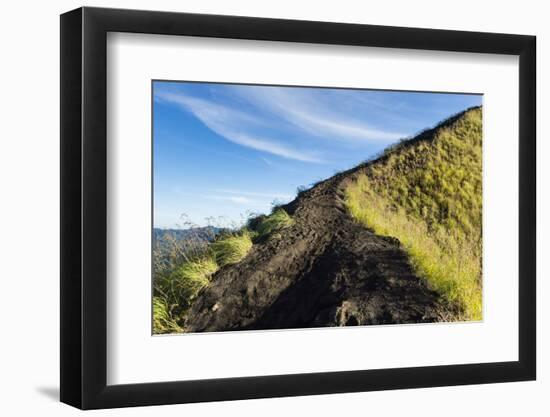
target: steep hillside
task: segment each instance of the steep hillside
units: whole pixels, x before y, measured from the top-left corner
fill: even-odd
[[[435,130],[426,132],[415,140],[390,149],[384,157],[361,170],[346,191],[346,202],[353,216],[379,234],[394,236],[399,239],[412,259],[416,273],[428,280],[430,286],[461,307],[463,319],[480,320],[482,311],[481,294],[482,211],[482,108],[475,108],[447,121]]]
[[[382,157],[330,178],[299,194],[293,202],[276,210],[271,216],[254,219],[234,236],[220,236],[200,257],[179,267],[185,274],[169,274],[157,293],[156,302],[164,302],[163,292],[177,284],[194,290],[172,300],[172,307],[159,306],[154,318],[167,318],[158,332],[185,331],[189,332],[288,328],[429,322],[479,318],[481,313],[481,109],[476,108],[463,113],[420,135],[389,150]]]

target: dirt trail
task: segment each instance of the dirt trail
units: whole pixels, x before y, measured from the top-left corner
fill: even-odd
[[[292,227],[281,232],[281,236],[253,246],[252,250],[240,263],[223,268],[215,274],[210,286],[201,292],[190,312],[186,327],[189,332],[247,329],[267,329],[428,322],[441,321],[448,310],[438,294],[429,289],[423,280],[415,276],[407,256],[396,239],[377,235],[353,221],[346,209],[343,200],[345,186],[356,170],[334,176],[304,192],[285,207],[295,221]]]

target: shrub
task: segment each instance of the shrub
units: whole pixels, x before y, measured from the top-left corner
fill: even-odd
[[[259,214],[249,218],[246,224],[247,229],[252,232],[253,231],[257,231],[257,230],[259,226],[267,217],[267,216],[263,214]]]

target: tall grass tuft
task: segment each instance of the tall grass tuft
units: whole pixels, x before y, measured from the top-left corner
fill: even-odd
[[[161,297],[155,296],[153,299],[153,329],[154,333],[158,334],[171,333],[177,333],[182,332],[183,329],[180,327],[175,318],[171,315],[169,307],[167,304],[165,299]]]
[[[217,271],[218,267],[214,259],[208,254],[204,254],[195,259],[186,261],[180,264],[172,265],[169,271],[161,275],[155,276],[154,287],[153,310],[153,333],[171,333],[184,331],[184,325],[187,313],[197,295],[201,289],[208,285],[211,276]]]
[[[229,236],[214,242],[209,246],[219,267],[238,263],[245,257],[253,245],[250,232],[245,229],[239,233],[230,235]]]
[[[257,226],[255,230],[258,234],[259,239],[267,238],[277,232],[279,232],[286,228],[290,227],[295,222],[292,218],[285,210],[281,208],[277,208],[271,215],[264,217],[261,221]]]
[[[178,247],[179,243],[174,241],[173,255],[165,258],[160,268],[155,268],[153,307],[153,330],[154,334],[185,332],[185,321],[189,310],[200,291],[208,285],[212,276],[223,266],[237,263],[243,259],[253,246],[252,239],[253,233],[244,227],[241,231],[234,232],[226,231],[217,235],[214,241],[206,244],[202,241],[195,243],[183,243],[182,247],[192,246],[193,250],[183,251]]]
[[[387,153],[384,158],[366,167],[346,189],[346,204],[353,217],[379,234],[393,236],[399,239],[409,254],[417,273],[426,279],[433,289],[461,307],[463,314],[455,319],[478,320],[482,319],[482,199],[481,140],[482,122],[481,107],[468,111],[450,124],[435,130],[432,138],[399,146]]]
[[[216,272],[218,267],[214,259],[208,256],[207,256],[190,261],[184,263],[173,271],[169,278],[171,287],[176,293],[178,297],[181,301],[187,301],[187,303],[194,298],[199,291],[209,283],[210,276]]]

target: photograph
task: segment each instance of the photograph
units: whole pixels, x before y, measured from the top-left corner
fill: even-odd
[[[404,324],[483,321],[482,281],[482,94],[321,87],[238,84],[171,80],[152,80],[153,215],[152,222],[152,334],[166,334]]]
[[[550,361],[543,358],[550,345],[550,277],[546,255],[550,250],[550,162],[550,117],[541,117],[541,102],[550,108],[550,28],[543,1],[525,0],[497,8],[489,2],[466,0],[451,8],[440,1],[412,2],[197,0],[179,1],[105,0],[46,2],[5,2],[2,25],[3,132],[2,163],[2,255],[4,337],[2,343],[0,416],[80,416],[89,409],[92,417],[182,417],[328,417],[361,415],[418,417],[549,416]]]

